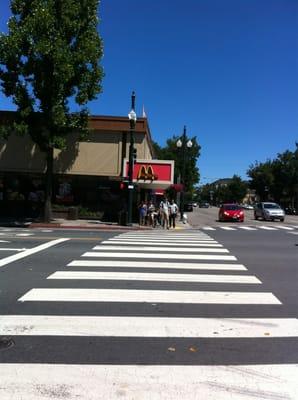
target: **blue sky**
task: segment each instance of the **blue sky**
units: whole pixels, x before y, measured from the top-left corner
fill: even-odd
[[[136,90],[136,112],[141,116],[143,104],[149,121],[153,139],[163,146],[167,138],[181,134],[186,124],[189,137],[196,136],[202,148],[198,164],[201,175],[201,184],[223,177],[231,177],[234,173],[245,179],[248,166],[256,161],[263,162],[288,149],[293,150],[298,136],[298,0],[101,0],[99,30],[104,42],[104,57],[101,61],[105,71],[103,92],[96,101],[90,102],[89,107],[91,114],[126,116],[129,110],[131,90]],[[0,11],[0,31],[6,31],[6,22],[9,15],[9,0],[1,0]],[[0,95],[0,109],[14,109],[12,103]]]

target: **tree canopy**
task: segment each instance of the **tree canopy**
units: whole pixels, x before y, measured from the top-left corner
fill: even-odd
[[[243,181],[239,176],[235,175],[224,184],[206,184],[199,188],[198,193],[198,198],[202,201],[209,201],[213,204],[218,205],[222,203],[241,203],[243,200],[247,192],[248,186],[247,182]]]
[[[257,162],[249,167],[247,174],[251,179],[250,186],[255,189],[262,200],[266,200],[271,199],[286,205],[290,204],[293,205],[298,202],[298,143],[296,143],[294,151],[287,150],[283,153],[279,153],[275,159],[261,163]]]
[[[193,193],[195,184],[199,181],[200,176],[198,167],[197,166],[197,159],[199,158],[200,154],[201,147],[198,143],[195,136],[191,138],[186,137],[186,142],[190,139],[192,142],[192,147],[188,148],[185,148],[184,157],[185,162],[184,177],[185,192]],[[155,153],[157,158],[162,159],[175,160],[175,174],[176,181],[182,178],[183,170],[183,149],[177,147],[176,143],[182,137],[174,135],[172,138],[167,139],[166,146],[162,147],[158,144],[154,142],[154,147]]]
[[[8,34],[0,34],[0,78],[1,88],[6,96],[11,97],[17,109],[16,120],[8,126],[2,126],[0,133],[3,137],[8,137],[10,133],[29,134],[32,139],[46,155],[47,164],[46,207],[49,206],[51,198],[51,179],[53,167],[53,148],[63,149],[66,144],[66,135],[75,131],[79,132],[83,135],[87,135],[88,111],[85,106],[101,92],[101,81],[103,77],[103,70],[99,63],[103,53],[102,42],[97,30],[98,20],[97,14],[99,0],[11,0],[11,7],[12,15],[8,22]],[[69,103],[71,99],[77,104],[77,113],[71,113]]]

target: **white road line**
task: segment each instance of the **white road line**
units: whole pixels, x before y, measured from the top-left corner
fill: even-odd
[[[190,263],[192,262],[184,263],[177,262],[173,263],[164,262],[144,261],[122,261],[117,260],[113,261],[105,260],[88,260],[75,260],[66,265],[69,267],[98,267],[113,268],[117,267],[132,268],[142,268],[175,269],[183,269],[206,270],[221,270],[242,271],[246,271],[247,269],[244,265],[240,264],[216,263]]]
[[[171,259],[176,260],[180,259],[187,260],[217,260],[226,261],[237,260],[235,256],[227,255],[213,255],[191,254],[193,255],[185,254],[173,254],[169,253],[165,254],[161,253],[156,254],[148,253],[118,252],[100,252],[87,252],[81,255],[83,257],[87,257],[110,258],[122,258],[120,259],[130,258],[153,259],[151,258],[164,259]]]
[[[109,245],[100,245],[93,247],[92,251],[93,250],[100,251],[108,251],[112,250],[119,251],[119,250],[126,251],[132,251],[130,250],[137,251],[149,251],[178,252],[184,252],[182,253],[189,252],[194,253],[198,252],[219,253],[229,253],[229,250],[220,248],[186,248],[188,247],[178,248],[172,249],[168,247],[148,246],[125,246],[117,245],[119,246]]]
[[[59,279],[66,280],[70,279],[83,280],[122,280],[153,281],[173,282],[210,283],[221,283],[244,284],[261,284],[261,281],[257,277],[248,275],[229,275],[189,274],[167,273],[151,273],[129,272],[106,272],[98,271],[94,272],[84,271],[57,271],[46,278],[49,279]]]
[[[4,240],[0,240],[0,243],[11,243],[11,241]]]
[[[233,231],[237,230],[236,229],[231,227],[221,227],[223,226],[219,227],[224,230]]]
[[[62,238],[54,240],[43,244],[30,249],[28,249],[18,254],[13,255],[0,260],[0,267],[1,267],[10,263],[26,257],[46,249],[55,245],[63,242],[69,240],[68,238]]]
[[[298,235],[298,232],[289,232],[289,233],[294,235]]]
[[[77,302],[134,302],[157,303],[178,303],[201,304],[255,304],[260,305],[265,304],[274,305],[278,305],[282,304],[271,292],[240,292],[206,291],[182,291],[160,290],[139,290],[117,289],[79,289],[57,288],[36,288],[29,291],[23,296],[17,300],[21,302],[30,301]]]
[[[17,233],[16,236],[21,237],[32,236],[35,234],[31,233]]]
[[[259,226],[260,229],[267,230],[278,230],[276,228],[268,226]]]
[[[108,336],[115,337],[171,337],[230,338],[259,338],[298,337],[298,320],[294,318],[188,318],[154,317],[104,316],[89,316],[31,315],[0,315],[0,335],[43,336],[81,336],[104,337]]]
[[[112,238],[108,239],[109,244],[110,243],[116,242],[121,243],[129,242],[130,243],[134,243],[136,240],[145,244],[149,242],[150,243],[165,243],[165,244],[169,243],[173,243],[174,246],[176,243],[185,244],[191,243],[195,244],[214,243],[219,243],[216,241],[211,239],[197,240],[181,240],[183,239],[175,240],[171,239],[170,238],[171,242],[167,239],[153,239],[133,238],[126,238],[128,239],[120,238]]]
[[[258,399],[293,400],[298,398],[298,364],[232,365],[119,365],[44,364],[2,363],[0,367],[1,384],[0,391],[1,400],[17,400],[21,399],[40,400],[58,399],[63,397],[72,400],[84,399],[93,400],[137,399],[146,400],[195,400],[199,399],[218,400],[241,400]]]
[[[203,227],[200,229],[212,231],[217,230],[215,228],[206,226],[204,227]]]
[[[139,233],[135,233],[137,234],[129,235],[123,235],[115,236],[116,239],[120,239],[118,238],[125,239],[129,238],[132,239],[165,239],[180,240],[178,239],[187,240],[185,239],[194,240],[199,240],[206,239],[213,240],[208,236],[198,234],[192,235],[182,235],[174,234],[174,233],[170,235],[168,234],[160,235],[154,234],[156,235],[146,235]]]
[[[210,247],[223,247],[223,245],[216,243],[205,243],[207,242],[199,243],[194,243],[193,241],[189,241],[185,243],[175,242],[158,242],[148,241],[148,242],[132,240],[131,241],[117,240],[111,240],[113,241],[107,240],[109,241],[104,241],[100,243],[104,245],[110,245],[108,246],[115,244],[141,245],[145,246],[149,245],[160,246],[177,247],[181,246],[196,247],[203,247],[201,246]]]
[[[254,231],[258,229],[252,227],[246,226],[240,226],[237,228],[245,230]]]
[[[22,252],[26,250],[26,248],[0,248],[0,251],[11,251]]]
[[[286,226],[278,225],[276,225],[276,228],[281,229],[288,230],[292,230],[290,231],[294,230],[294,228]]]

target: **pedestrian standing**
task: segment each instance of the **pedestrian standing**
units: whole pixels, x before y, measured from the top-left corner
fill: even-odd
[[[172,199],[169,206],[169,225],[170,229],[172,227],[175,229],[176,224],[175,226],[176,219],[178,212],[178,207],[176,203],[175,203],[173,199]]]
[[[161,201],[160,205],[159,209],[160,207],[161,224],[164,229],[169,229],[169,205],[170,205],[166,197]]]
[[[140,226],[144,226],[145,224],[147,213],[147,206],[146,202],[141,202],[140,206],[139,207],[139,224]]]

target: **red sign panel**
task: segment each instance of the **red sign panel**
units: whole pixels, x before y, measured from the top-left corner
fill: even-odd
[[[173,162],[160,162],[157,160],[152,160],[148,161],[138,161],[134,164],[133,173],[133,180],[137,182],[152,182],[156,183],[161,182],[171,184],[173,181]],[[128,176],[128,162],[126,162],[126,176]]]

